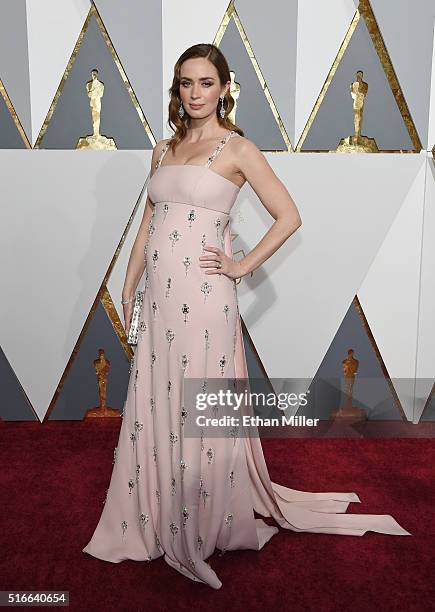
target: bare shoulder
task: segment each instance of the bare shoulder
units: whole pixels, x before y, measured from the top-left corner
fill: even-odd
[[[233,139],[233,149],[238,158],[248,156],[248,159],[255,159],[258,155],[262,155],[261,151],[256,144],[246,137],[238,134]]]
[[[244,136],[238,135],[233,138],[233,148],[234,160],[237,167],[237,173],[243,176],[247,180],[252,179],[256,172],[263,168],[266,163],[267,163],[263,154],[254,142]]]
[[[154,148],[154,150],[156,150],[161,151],[164,147],[171,139],[172,138],[166,138],[168,139],[163,139],[157,142]]]
[[[170,138],[166,139],[163,139],[157,142],[153,149],[151,164],[153,170],[155,166],[160,156],[160,155],[168,142],[169,142]]]
[[[153,158],[154,156],[158,157],[167,144],[171,139],[172,138],[166,138],[168,139],[163,139],[157,142],[153,149]]]

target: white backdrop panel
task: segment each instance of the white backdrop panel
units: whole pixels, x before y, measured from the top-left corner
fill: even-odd
[[[428,157],[427,163],[424,210],[421,277],[419,311],[419,323],[417,343],[416,389],[415,396],[414,421],[418,422],[432,388],[435,377],[435,316],[435,226],[435,169],[433,160]]]
[[[426,152],[422,152],[417,158],[420,162],[419,170],[411,187],[378,252],[358,292],[358,296],[379,349],[407,417],[412,420],[414,395],[414,381],[416,362],[416,348],[422,235]]]
[[[134,151],[12,151],[0,151],[3,202],[7,204],[7,223],[1,243],[0,272],[0,344],[40,419],[44,416],[80,333],[138,197],[148,170],[147,158],[150,152]]]
[[[424,160],[420,155],[370,155],[268,154],[267,159],[290,192],[300,210],[303,226],[268,261],[255,272],[253,278],[245,277],[238,289],[241,313],[269,377],[291,377],[306,378],[314,376],[354,297],[357,293]],[[244,188],[240,196],[239,215],[235,210],[231,230],[241,235],[233,242],[233,250],[251,250],[266,232],[273,220],[250,188]],[[400,330],[396,330],[394,348],[400,347]],[[387,315],[394,320],[394,312]],[[401,239],[408,239],[408,232]]]

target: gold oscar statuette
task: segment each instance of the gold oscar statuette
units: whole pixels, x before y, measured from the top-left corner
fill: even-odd
[[[368,92],[368,84],[363,79],[363,71],[358,70],[356,74],[356,80],[352,83],[350,88],[353,101],[354,123],[354,127],[355,131],[354,135],[341,139],[336,151],[341,153],[380,152],[374,138],[370,138],[361,134],[363,112],[365,99]]]
[[[86,88],[87,94],[90,100],[90,104],[93,128],[93,134],[79,138],[76,149],[114,150],[118,148],[112,138],[108,138],[100,134],[101,100],[104,94],[104,84],[97,78],[98,72],[97,68],[91,71],[92,80],[86,83]]]
[[[234,124],[236,124],[237,101],[239,97],[240,93],[240,84],[235,81],[235,72],[230,69],[230,76],[231,80],[230,87],[230,94],[234,101],[234,105],[232,110],[228,115],[229,120]]]
[[[348,349],[348,357],[342,361],[342,367],[344,378],[344,405],[331,415],[334,420],[338,420],[342,419],[347,421],[352,420],[358,421],[367,419],[364,409],[359,408],[352,405],[353,389],[355,379],[359,365],[359,361],[353,357],[354,351],[353,349]]]
[[[86,412],[85,419],[91,417],[120,417],[120,412],[116,409],[110,408],[106,406],[106,397],[107,381],[110,368],[110,361],[106,359],[104,349],[99,349],[99,357],[93,361],[97,377],[99,390],[99,398],[100,406],[90,409]]]

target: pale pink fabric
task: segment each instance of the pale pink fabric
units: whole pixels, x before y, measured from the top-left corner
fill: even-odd
[[[114,466],[104,508],[92,538],[83,551],[98,558],[117,563],[127,559],[150,561],[163,555],[166,562],[184,575],[217,589],[223,584],[206,560],[216,550],[261,549],[279,529],[254,517],[254,510],[265,517],[273,517],[279,526],[290,530],[360,536],[369,530],[392,535],[411,535],[389,515],[366,515],[344,514],[350,502],[361,501],[355,493],[313,492],[298,491],[270,481],[259,437],[212,438],[183,437],[183,378],[218,378],[248,378],[235,282],[224,275],[206,275],[197,258],[203,254],[203,244],[218,246],[232,257],[229,214],[239,192],[238,187],[209,167],[188,165],[160,165],[150,180],[148,192],[155,205],[146,252],[147,285],[140,319],[142,326],[134,356]],[[212,286],[208,294],[200,288],[206,280]],[[191,265],[185,266],[185,256],[191,257]],[[184,303],[190,308],[187,314],[182,309]]]

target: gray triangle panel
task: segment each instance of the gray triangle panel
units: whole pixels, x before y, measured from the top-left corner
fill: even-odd
[[[75,149],[80,137],[93,134],[90,102],[86,89],[86,83],[91,80],[91,70],[98,69],[98,78],[104,85],[104,93],[101,99],[101,113],[100,134],[114,139],[118,149],[149,149],[153,148],[140,118],[94,16],[92,16],[68,76],[65,81],[63,90],[55,106],[54,111],[41,142],[40,148],[51,149]]]
[[[244,46],[233,18],[231,18],[219,47],[227,59],[230,70],[235,71],[235,81],[241,84],[241,90],[237,101],[236,124],[244,130],[246,137],[253,141],[262,150],[287,150],[287,147],[256,73]]]
[[[343,378],[342,361],[348,357],[348,349],[354,349],[353,357],[358,360],[359,364],[353,389],[353,400],[352,405],[364,409],[368,420],[375,421],[403,421],[402,414],[396,403],[391,389],[384,375],[382,367],[359,314],[352,302],[330,346],[319,367],[311,384],[310,391],[311,402],[305,407],[299,409],[298,414],[327,421],[332,414],[343,405],[344,397],[343,392]]]
[[[39,421],[31,406],[24,391],[19,382],[4,353],[0,347],[0,386],[1,390],[0,413],[0,418],[5,421]],[[34,367],[38,367],[36,363]]]
[[[107,383],[107,406],[117,409],[122,412],[127,391],[130,364],[110,321],[100,302],[90,322],[73,363],[67,375],[55,405],[48,420],[80,420],[84,418],[86,411],[99,405],[98,383],[93,361],[99,357],[98,349],[103,348],[105,352],[105,357],[111,363]]]
[[[17,0],[9,1],[3,0],[0,4],[0,77],[27,136],[30,141],[32,132],[29,69],[28,42],[26,6],[26,0]],[[3,121],[3,115],[0,114],[0,148],[21,148],[7,145],[9,138],[4,138],[3,131],[9,127]]]
[[[0,94],[0,149],[23,149],[27,148],[24,141],[10,112],[3,97]]]
[[[355,81],[357,70],[363,70],[363,80],[368,83],[368,92],[365,99],[362,122],[362,134],[375,139],[380,150],[414,150],[413,144],[399,109],[363,18],[361,17],[334,75],[302,146],[301,151],[318,150],[335,150],[341,139],[354,134],[354,123],[353,102],[350,92],[351,83]]]

